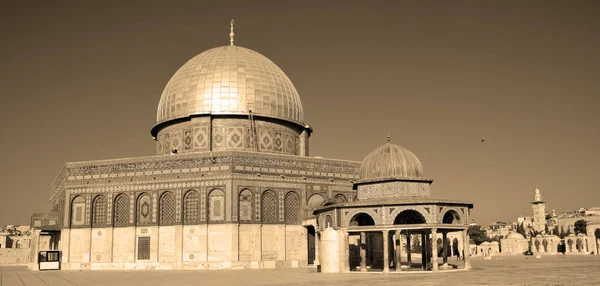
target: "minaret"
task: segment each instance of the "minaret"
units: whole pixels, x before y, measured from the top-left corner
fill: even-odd
[[[541,232],[545,231],[546,222],[545,215],[545,204],[542,200],[542,197],[540,193],[540,191],[536,186],[534,200],[532,203],[533,215],[534,220],[533,225],[533,230],[534,230],[541,233]]]

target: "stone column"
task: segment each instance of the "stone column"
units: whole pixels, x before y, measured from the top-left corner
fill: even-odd
[[[398,230],[396,232],[396,246],[397,244],[396,251],[396,258],[395,267],[396,271],[401,271],[401,257],[402,245],[401,232],[402,231]]]
[[[411,238],[410,233],[407,229],[407,248],[406,246],[407,254],[407,262],[409,269],[412,265],[411,254]]]
[[[445,266],[448,262],[447,249],[447,242],[446,244],[447,238],[447,232],[442,232],[442,240],[443,248],[442,246],[443,252],[443,263]]]
[[[367,271],[366,266],[366,236],[365,232],[361,232],[360,235],[360,260],[361,258],[360,264],[361,268],[361,272],[365,272]]]
[[[389,231],[387,230],[383,230],[383,271],[384,273],[388,273],[389,271]]]
[[[350,259],[349,246],[349,234],[348,232],[344,232],[344,245],[345,243],[344,250],[343,263],[341,264],[342,268],[342,272],[349,272],[350,270],[350,264],[349,257]]]
[[[315,258],[314,265],[320,265],[319,248],[320,241],[319,232],[317,231],[315,231]]]
[[[438,270],[438,264],[437,260],[438,256],[437,252],[437,230],[436,228],[432,228],[431,233],[431,239],[432,259],[431,257],[432,265],[432,271],[437,272]]]
[[[422,252],[421,250],[422,262],[422,269],[425,270],[427,269],[427,238],[423,230],[421,233],[421,244]]]
[[[467,229],[466,229],[462,231],[463,237],[463,256],[465,267],[465,269],[470,269],[470,255],[469,238],[468,234]]]

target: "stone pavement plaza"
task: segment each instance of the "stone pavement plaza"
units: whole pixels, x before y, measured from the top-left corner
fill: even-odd
[[[315,268],[303,268],[264,270],[169,271],[48,271],[36,272],[30,271],[23,267],[1,267],[1,286],[26,285],[140,285],[148,286],[157,285],[324,285],[395,285],[413,283],[413,285],[600,285],[600,256],[550,256],[537,259],[522,256],[514,257],[496,257],[492,260],[472,259],[472,271],[465,272],[427,273],[404,273],[400,274],[366,273],[331,274],[317,273]]]

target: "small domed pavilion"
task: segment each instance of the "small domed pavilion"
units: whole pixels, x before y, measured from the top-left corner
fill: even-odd
[[[433,180],[424,176],[423,166],[415,154],[400,146],[390,143],[388,137],[388,142],[373,151],[364,158],[359,170],[359,180],[353,183],[357,194],[355,201],[333,203],[316,210],[318,229],[327,235],[327,240],[322,240],[320,245],[322,269],[328,272],[375,271],[390,272],[390,269],[399,272],[403,270],[414,270],[437,271],[441,269],[454,269],[459,265],[448,265],[449,244],[448,235],[459,236],[464,246],[468,247],[469,241],[467,232],[469,215],[473,205],[469,202],[452,200],[434,199],[430,197],[430,186]],[[464,258],[464,270],[469,269],[469,255]],[[325,257],[340,257],[336,262]],[[327,254],[339,251],[335,256]],[[338,240],[331,239],[334,235]]]

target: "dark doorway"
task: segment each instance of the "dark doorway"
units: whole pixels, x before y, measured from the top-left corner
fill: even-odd
[[[309,265],[313,265],[315,260],[315,230],[314,226],[306,226],[307,230],[307,244],[308,256],[307,254],[308,259],[308,263]]]

